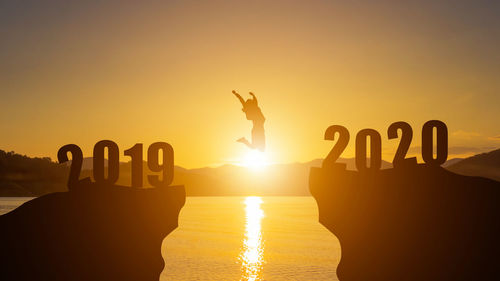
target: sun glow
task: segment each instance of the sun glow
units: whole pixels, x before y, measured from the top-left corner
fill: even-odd
[[[253,169],[258,170],[260,170],[264,168],[270,164],[269,162],[268,155],[264,152],[259,151],[254,149],[250,150],[249,150],[240,163],[242,167],[243,166]]]
[[[262,280],[262,265],[264,261],[263,258],[263,245],[261,227],[261,220],[264,216],[264,213],[260,206],[263,202],[261,198],[251,196],[246,198],[244,202],[245,206],[246,221],[245,232],[245,238],[243,242],[243,247],[242,252],[240,255],[240,260],[242,264],[242,274],[241,281],[253,281]]]

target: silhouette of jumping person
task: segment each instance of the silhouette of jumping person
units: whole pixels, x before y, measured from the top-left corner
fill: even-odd
[[[243,106],[242,110],[246,115],[246,120],[251,120],[253,124],[252,133],[252,140],[251,144],[244,136],[236,141],[243,143],[252,149],[257,149],[263,152],[265,149],[265,135],[264,126],[265,118],[260,108],[259,108],[257,99],[252,92],[248,93],[252,96],[252,99],[248,99],[245,101],[237,92],[233,90],[232,92],[239,100]]]

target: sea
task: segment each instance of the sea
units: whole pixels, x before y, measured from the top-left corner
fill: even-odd
[[[161,248],[166,265],[160,277],[161,281],[173,280],[177,281],[190,280],[238,280],[245,281],[274,280],[338,280],[336,276],[336,268],[340,260],[340,245],[336,237],[318,222],[318,209],[313,197],[267,197],[249,196],[247,197],[188,197],[179,217],[179,227],[165,238]],[[0,198],[0,215],[9,212],[32,198]]]

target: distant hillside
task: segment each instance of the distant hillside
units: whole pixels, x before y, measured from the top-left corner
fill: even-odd
[[[69,170],[66,166],[57,164],[51,161],[50,158],[32,158],[11,152],[6,152],[0,149],[0,196],[39,196],[48,193],[66,190],[66,181]]]
[[[174,172],[174,184],[185,184],[188,196],[210,196],[231,195],[235,196],[240,195],[293,195],[298,196],[305,195],[309,195],[308,181],[310,168],[314,166],[320,167],[323,159],[317,159],[312,161],[304,163],[278,164],[270,165],[260,170],[255,170],[250,168],[232,165],[226,165],[212,168],[208,167],[195,169],[185,169],[177,166]],[[355,162],[353,157],[348,159],[339,159],[339,162],[347,163],[347,168],[351,170],[355,170]],[[119,177],[121,184],[130,185],[130,172]],[[385,169],[393,167],[390,163],[383,161],[382,168]],[[130,164],[120,169],[126,171],[130,171]],[[149,173],[146,169],[144,173]]]
[[[185,185],[188,196],[213,196],[236,195],[309,195],[308,181],[310,167],[321,167],[322,159],[318,159],[305,163],[277,164],[271,165],[261,170],[255,170],[241,166],[227,165],[213,168],[209,167],[193,169],[187,169],[176,166],[174,170],[174,184],[181,184]],[[0,196],[39,196],[47,193],[66,190],[66,183],[69,171],[69,165],[65,164],[61,165],[53,162],[48,158],[32,158],[14,153],[0,150]],[[500,181],[500,149],[489,153],[482,154],[466,159],[450,159],[444,166],[451,171],[466,175],[482,176]],[[120,163],[120,177],[117,184],[131,186],[131,163]],[[92,177],[92,158],[85,158],[81,177]],[[347,170],[355,170],[355,158],[341,159],[337,162],[347,163]],[[148,170],[146,163],[144,163],[144,187],[151,187],[147,182],[147,175],[155,174]],[[382,160],[382,168],[387,169],[392,167],[391,163]]]
[[[236,195],[309,195],[308,184],[309,171],[312,166],[320,167],[323,159],[317,159],[306,163],[279,164],[271,165],[261,170],[254,170],[249,168],[231,165],[226,165],[213,168],[184,169],[176,166],[174,170],[174,184],[182,184],[186,186],[187,194],[191,196],[213,196]],[[10,152],[8,153],[1,151],[0,158],[0,196],[39,196],[47,193],[67,190],[66,183],[69,171],[69,164],[61,165],[53,162],[48,158],[31,158]],[[120,177],[117,184],[131,186],[131,163],[120,163]],[[92,177],[92,158],[84,158],[82,177]],[[354,158],[338,160],[347,164],[347,169],[355,169],[355,163]],[[155,174],[147,169],[146,163],[144,163],[144,187],[151,187],[147,182],[147,175]],[[390,163],[383,161],[382,168],[391,168]]]
[[[463,160],[465,158],[453,158],[448,160],[442,165],[440,165],[444,168],[446,168],[459,162]]]
[[[93,157],[84,157],[82,163],[82,170],[92,170],[93,168]],[[105,159],[104,162],[105,162],[104,165],[106,168],[108,165],[108,159]],[[70,161],[66,162],[69,167],[73,161]]]
[[[479,176],[488,178],[500,181],[500,149],[498,149],[493,151],[486,153],[479,154],[465,159],[447,167],[447,169],[458,174],[466,175],[471,176]]]

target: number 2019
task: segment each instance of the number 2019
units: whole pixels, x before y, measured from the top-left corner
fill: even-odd
[[[96,183],[111,185],[115,183],[119,177],[119,150],[118,146],[115,142],[108,140],[103,140],[96,143],[93,150],[93,177]],[[147,152],[147,164],[150,171],[163,173],[162,179],[157,175],[148,175],[148,182],[155,187],[169,186],[173,179],[174,166],[173,157],[173,149],[170,144],[163,142],[157,142],[150,145]],[[68,184],[69,189],[78,183],[83,162],[83,155],[80,147],[74,144],[69,144],[60,148],[58,152],[58,162],[63,163],[69,161],[68,156],[68,152],[72,154],[72,159]],[[143,143],[137,143],[132,147],[124,151],[124,155],[131,157],[131,183],[132,187],[143,187]],[[108,152],[108,162],[107,177],[105,171],[105,148]],[[163,157],[161,165],[159,159],[159,152],[162,151]]]
[[[447,126],[442,121],[436,120],[430,120],[423,125],[422,132],[422,158],[427,165],[438,166],[446,162],[448,154],[448,135]],[[355,159],[356,167],[360,172],[380,170],[381,166],[381,136],[376,130],[370,129],[363,129],[357,133],[355,144]],[[393,160],[393,165],[395,168],[407,165],[413,165],[417,163],[416,158],[405,158],[410,146],[413,135],[412,127],[407,123],[400,121],[390,125],[387,131],[388,138],[393,139],[398,138],[398,131],[401,131],[401,135],[400,142]],[[345,127],[338,125],[334,125],[327,128],[325,135],[325,140],[330,140],[334,141],[337,133],[339,137],[337,141],[323,162],[323,167],[328,168],[340,167],[344,168],[346,164],[336,163],[337,160],[348,145],[350,136],[348,131]],[[370,164],[368,168],[367,164],[367,139],[370,138]],[[436,129],[436,155],[434,158],[433,149],[434,129]]]

